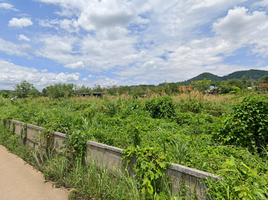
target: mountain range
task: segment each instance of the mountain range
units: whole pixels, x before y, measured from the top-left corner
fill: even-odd
[[[261,79],[264,75],[268,75],[268,71],[262,70],[261,70],[249,69],[251,70],[237,71],[224,76],[218,76],[208,72],[205,72],[197,76],[182,82],[177,82],[177,85],[188,85],[193,81],[203,80],[205,78],[212,81],[212,82],[219,81],[225,81],[229,79],[240,79],[244,76],[248,76],[246,77],[253,80],[253,81],[257,81]],[[161,85],[163,84],[158,84]]]

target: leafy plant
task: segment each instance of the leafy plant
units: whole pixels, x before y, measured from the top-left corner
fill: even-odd
[[[263,147],[265,148],[268,144],[268,103],[253,97],[254,98],[246,98],[240,103],[234,106],[231,113],[227,117],[224,122],[222,129],[218,132],[214,133],[214,137],[217,141],[221,141],[225,144],[230,144],[239,146],[246,147],[252,152],[262,152]]]
[[[70,134],[65,135],[70,138],[67,141],[66,145],[68,153],[72,155],[73,158],[83,158],[86,151],[87,143],[87,138],[85,133],[79,130],[76,131],[75,130],[72,134],[68,135]]]
[[[226,199],[230,200],[234,199],[251,200],[268,199],[268,174],[259,174],[256,169],[252,169],[242,162],[238,163],[235,161],[234,157],[230,157],[232,158],[226,160],[221,169],[220,172],[224,179],[220,181],[216,184],[209,181],[210,183],[209,196],[213,199]]]
[[[141,144],[141,127],[136,124],[131,124],[128,128],[128,132],[131,136],[131,143],[133,143],[134,147],[140,146]]]
[[[161,195],[161,193],[165,192],[163,185],[165,177],[166,170],[167,168],[170,164],[164,160],[167,158],[158,150],[154,148],[149,147],[143,148],[138,147],[136,148],[129,148],[123,152],[124,158],[125,160],[126,158],[128,165],[135,154],[136,160],[135,171],[137,175],[140,188],[141,192],[145,195],[146,199],[152,199],[157,196]]]
[[[160,118],[167,117],[169,118],[175,115],[175,106],[171,97],[165,96],[161,96],[163,97],[153,98],[152,98],[146,101],[145,104],[145,110],[146,110],[150,113],[151,117],[156,118]]]

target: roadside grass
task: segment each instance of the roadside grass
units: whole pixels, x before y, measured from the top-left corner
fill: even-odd
[[[29,147],[20,144],[18,135],[12,133],[0,122],[0,144],[9,149],[9,151],[17,155],[43,173],[46,180],[54,182],[55,187],[60,187],[62,186],[70,190],[69,199],[110,199],[127,200],[131,199],[136,200],[143,199],[138,190],[137,183],[133,177],[129,177],[127,174],[117,170],[116,176],[111,174],[107,169],[101,169],[93,162],[87,164],[78,159],[72,163],[67,157],[58,155],[53,152],[46,154]]]

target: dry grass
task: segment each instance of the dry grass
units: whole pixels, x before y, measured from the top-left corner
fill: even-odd
[[[190,99],[195,99],[199,101],[209,101],[218,104],[222,103],[223,104],[227,104],[225,103],[232,104],[237,103],[241,101],[243,97],[239,98],[234,98],[235,96],[234,94],[222,95],[220,95],[204,94],[196,90],[192,90],[191,92],[177,94],[172,96],[175,102],[179,103],[182,100],[186,101]],[[133,97],[132,95],[128,94],[123,94],[119,96],[117,96],[105,95],[104,98],[94,97],[95,96],[87,97],[75,97],[68,99],[71,101],[75,103],[86,102],[90,101],[92,102],[96,102],[96,103],[101,101],[105,98],[111,100],[117,100],[118,98],[125,99],[132,99]],[[155,93],[148,89],[146,93],[148,95],[144,98],[140,97],[137,99],[142,100],[168,95],[162,91],[161,95],[157,93]],[[44,100],[48,100],[47,98]]]
[[[179,101],[182,99],[186,100],[189,99],[193,99],[204,100],[213,102],[218,103],[228,103],[226,102],[233,103],[240,102],[241,100],[241,98],[232,99],[236,96],[234,94],[226,95],[220,95],[204,94],[196,90],[194,90],[188,93],[183,93],[175,95],[172,96],[175,101]]]

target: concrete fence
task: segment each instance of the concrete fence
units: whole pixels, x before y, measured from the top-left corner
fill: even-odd
[[[206,197],[206,187],[205,180],[209,178],[216,180],[222,179],[222,177],[198,170],[194,169],[181,165],[172,163],[170,167],[167,170],[166,174],[170,177],[171,181],[171,190],[173,195],[177,195],[183,186],[186,190],[188,198],[194,195],[199,199],[202,200],[208,199]],[[50,146],[50,148],[54,148],[56,152],[61,153],[63,152],[65,147],[64,142],[68,140],[65,134],[57,132],[50,133],[51,137],[47,137],[41,132],[44,128],[36,126],[29,124],[25,125],[21,122],[13,120],[8,120],[6,124],[9,128],[12,131],[20,136],[21,142],[29,146],[37,148]],[[111,170],[116,169],[124,169],[125,167],[122,161],[122,156],[121,152],[123,149],[91,141],[87,141],[86,158],[89,163],[93,161],[101,167],[105,167]],[[135,158],[133,158],[131,162],[128,170],[130,174],[134,174],[133,167],[135,164]]]

